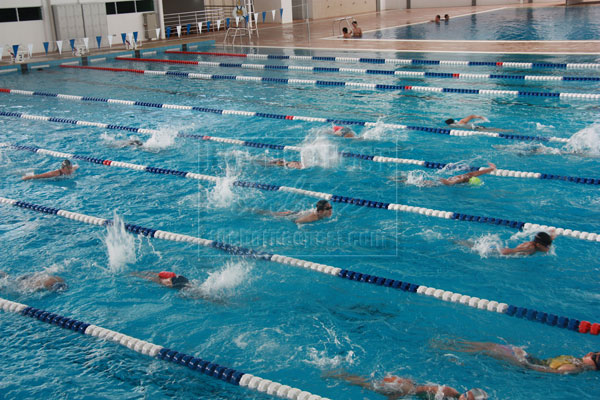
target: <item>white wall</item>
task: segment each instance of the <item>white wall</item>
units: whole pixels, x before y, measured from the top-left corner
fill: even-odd
[[[406,0],[380,0],[380,8],[383,12],[383,10],[404,9],[406,8]]]
[[[126,14],[107,15],[108,30],[108,34],[113,34],[118,36],[118,43],[121,43],[121,33],[139,32],[138,38],[142,39],[145,37],[143,33],[144,30],[142,13],[130,13]]]
[[[255,0],[255,11],[260,13],[263,11],[267,11],[267,16],[264,22],[272,22],[271,10],[276,9],[276,17],[274,21],[284,23],[292,23],[292,0]],[[280,19],[279,12],[279,8],[283,8],[284,12],[282,17]],[[262,21],[262,15],[259,16],[259,21]]]
[[[447,7],[468,6],[472,6],[472,0],[411,0],[411,8],[415,9],[418,8],[434,8]]]
[[[43,42],[46,41],[44,24],[41,20],[39,21],[10,22],[0,23],[0,36],[1,40],[0,45],[5,47],[20,44],[20,49],[27,51],[27,45],[30,43],[34,44],[33,52],[44,52]],[[3,54],[7,54],[7,47]]]
[[[1,0],[0,3],[0,8],[11,8],[32,7],[38,7],[42,6],[42,0]]]

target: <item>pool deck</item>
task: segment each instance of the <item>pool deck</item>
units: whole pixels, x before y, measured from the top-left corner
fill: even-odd
[[[250,41],[248,37],[237,38],[235,44],[224,44],[225,30],[209,33],[186,35],[165,40],[144,41],[142,51],[147,51],[153,48],[211,40],[215,41],[217,49],[229,52],[245,52],[244,46],[336,50],[347,50],[404,52],[493,53],[540,54],[600,54],[600,40],[576,41],[463,41],[411,40],[344,39],[333,34],[334,25],[339,28],[335,17],[283,24],[259,23],[259,37],[253,36]],[[564,2],[553,2],[519,5],[463,7],[431,8],[374,12],[353,15],[364,32],[429,21],[437,14],[449,14],[451,19],[463,15],[484,12],[501,8],[519,8],[556,6],[564,7]],[[60,57],[57,53],[48,55],[35,53],[33,58],[27,59],[26,63],[52,60],[73,59],[71,51],[64,51]],[[124,45],[116,44],[110,49],[90,49],[88,56],[92,56],[125,51]],[[4,58],[0,66],[11,65]],[[578,7],[588,7],[591,5],[579,5]]]

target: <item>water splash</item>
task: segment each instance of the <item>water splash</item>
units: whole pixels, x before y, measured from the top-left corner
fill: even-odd
[[[412,185],[419,187],[427,187],[432,186],[437,184],[438,178],[431,175],[424,171],[417,170],[413,170],[408,172],[408,173],[404,179],[400,178],[401,182],[403,180],[405,184]]]
[[[503,245],[503,244],[498,234],[487,234],[476,239],[472,246],[472,250],[477,253],[478,253],[481,258],[486,258],[491,255],[498,255]]]
[[[536,122],[536,129],[539,130],[547,131],[551,130],[555,128],[553,125],[545,125],[538,122]]]
[[[521,142],[508,145],[494,145],[493,147],[498,150],[512,152],[519,156],[529,156],[539,154],[544,154],[548,155],[551,154],[558,155],[563,154],[563,150],[553,147],[546,146],[540,143],[531,143]]]
[[[104,241],[107,248],[107,252],[109,260],[109,269],[111,273],[122,272],[127,264],[136,262],[135,240],[134,236],[128,233],[125,229],[123,220],[119,217],[115,211],[113,214],[113,224],[107,227],[107,232]]]
[[[210,272],[208,278],[201,284],[199,288],[204,295],[213,298],[223,298],[234,289],[243,283],[248,281],[253,265],[243,260],[241,261],[229,261],[220,269],[214,272]]]
[[[238,174],[235,169],[227,165],[226,170],[226,177],[220,177],[213,188],[209,190],[208,197],[208,203],[211,207],[218,208],[223,208],[230,207],[236,196],[232,190],[233,184],[238,178]]]
[[[302,148],[300,155],[302,165],[306,168],[316,166],[327,168],[331,168],[337,166],[340,160],[340,156],[338,152],[337,146],[329,142],[325,136],[318,136],[315,138],[311,138],[307,137],[301,146]]]
[[[344,355],[339,354],[332,357],[328,357],[326,350],[319,351],[312,347],[308,347],[308,355],[309,359],[304,362],[314,365],[322,370],[335,368],[339,368],[343,364],[344,366],[348,366],[354,364],[354,358],[355,354],[354,351],[350,350]]]
[[[567,152],[578,154],[584,154],[594,156],[600,156],[600,123],[595,123],[579,131],[572,136],[565,145],[564,148]]]
[[[177,131],[170,129],[161,129],[153,134],[143,145],[144,148],[149,150],[156,151],[162,150],[167,148],[171,146],[175,143],[175,138],[177,135]]]
[[[369,128],[365,128],[360,134],[360,138],[366,140],[374,140],[372,141],[392,139],[399,140],[408,140],[408,135],[405,131],[400,131],[394,132],[394,129],[386,126],[386,123],[381,120],[378,120],[375,125]]]

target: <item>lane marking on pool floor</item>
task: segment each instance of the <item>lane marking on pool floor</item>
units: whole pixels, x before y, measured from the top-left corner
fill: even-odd
[[[238,110],[231,110],[192,106],[114,99],[99,97],[62,94],[39,91],[30,91],[4,88],[0,88],[0,93],[29,96],[37,96],[53,98],[59,98],[65,100],[104,103],[164,109],[173,109],[225,115],[232,115],[294,121],[329,123],[341,125],[352,125],[368,127],[379,127],[440,134],[450,136],[466,137],[471,136],[479,136],[531,142],[536,141],[545,142],[568,143],[568,138],[520,135],[494,132],[487,132],[472,130],[453,129],[383,123],[355,120],[347,120],[331,118],[299,116]]]
[[[263,77],[255,76],[221,75],[176,71],[142,70],[123,68],[101,67],[66,65],[60,65],[64,68],[133,73],[154,76],[163,76],[207,80],[226,80],[238,82],[257,82],[265,84],[274,83],[278,84],[303,86],[312,85],[319,88],[328,87],[338,87],[377,90],[389,90],[444,93],[482,95],[522,97],[541,97],[565,99],[567,98],[593,101],[600,100],[600,94],[584,93],[541,92],[514,90],[476,89],[432,87],[425,86],[380,84],[372,83],[340,81],[332,81],[297,79]],[[117,60],[122,59],[117,56]]]
[[[292,193],[319,199],[324,199],[336,203],[351,204],[362,207],[415,213],[432,217],[505,226],[520,230],[554,231],[556,235],[560,235],[600,243],[600,234],[570,229],[492,217],[480,216],[394,203],[363,199],[346,196],[308,190],[300,188],[265,183],[242,181],[233,181],[232,186],[255,189],[270,192],[278,191]],[[30,146],[14,146],[21,150],[50,155],[54,157],[75,159],[105,166],[112,166],[156,174],[160,174],[205,181],[215,184],[225,178],[215,176],[177,170],[142,165],[73,154],[53,151]]]
[[[276,254],[257,251],[247,248],[197,237],[143,227],[131,224],[124,224],[125,229],[129,232],[147,237],[180,242],[185,242],[213,248],[224,251],[231,254],[269,261],[289,266],[294,266],[348,280],[401,290],[405,292],[416,293],[435,298],[442,301],[455,303],[491,312],[495,312],[561,328],[566,328],[571,331],[596,335],[600,334],[600,324],[561,316],[500,302],[462,294],[440,289],[358,272]],[[0,197],[0,203],[46,214],[59,216],[84,223],[102,226],[113,224],[111,220],[16,200]]]
[[[448,60],[405,59],[387,58],[370,58],[348,57],[324,56],[296,56],[265,54],[239,53],[213,52],[194,52],[184,51],[168,50],[164,53],[171,54],[182,54],[201,55],[223,57],[237,57],[255,59],[299,60],[306,61],[317,61],[346,63],[351,62],[356,63],[410,65],[441,65],[464,66],[474,67],[481,66],[488,66],[501,68],[548,69],[600,69],[600,63],[531,63],[517,62],[495,61],[470,61]]]
[[[374,162],[413,165],[430,169],[441,170],[447,167],[451,170],[467,172],[479,171],[488,167],[473,167],[452,169],[452,163],[433,162],[422,160],[398,158],[347,152],[337,152],[341,157]],[[588,178],[527,171],[523,171],[503,169],[497,169],[488,174],[493,176],[552,180],[568,183],[574,183],[590,185],[600,185],[600,178]],[[209,141],[255,148],[260,148],[287,151],[301,152],[303,147],[297,146],[272,144],[248,141],[237,139],[195,134],[190,134],[179,132],[176,137],[199,139],[197,140]],[[92,122],[25,114],[20,118],[27,119],[99,127],[101,124]],[[0,147],[8,146],[14,149],[31,151],[35,147],[9,143],[0,143]],[[140,132],[138,128],[126,126],[118,126],[112,129],[123,130],[131,132]],[[161,134],[160,130],[143,129],[143,134]],[[37,149],[47,152],[56,152],[48,149]],[[110,124],[102,124],[108,128]],[[0,116],[5,116],[1,110]]]
[[[42,310],[2,298],[0,298],[0,309],[9,312],[37,319],[43,322],[86,335],[95,337],[121,345],[141,354],[178,364],[211,377],[231,384],[285,399],[300,400],[329,400],[329,399],[286,385],[246,373],[193,356],[123,334],[115,331],[50,312]]]
[[[224,63],[201,61],[174,60],[162,59],[136,58],[116,58],[122,61],[178,64],[195,65],[204,67],[221,68],[236,68],[258,70],[271,70],[280,71],[284,70],[317,73],[331,73],[335,72],[374,75],[395,76],[415,78],[445,78],[467,80],[506,79],[510,80],[531,81],[600,81],[600,77],[580,76],[523,75],[485,74],[460,73],[452,72],[436,72],[393,70],[326,67],[303,66],[291,65],[257,64]]]

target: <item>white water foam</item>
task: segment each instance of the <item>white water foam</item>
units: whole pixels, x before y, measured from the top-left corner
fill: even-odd
[[[342,365],[346,366],[354,364],[354,357],[355,355],[354,351],[350,350],[344,355],[339,354],[332,357],[329,357],[326,350],[319,351],[312,347],[307,347],[308,355],[309,359],[304,362],[314,365],[318,368],[322,370],[339,368]]]
[[[226,176],[218,179],[215,185],[212,189],[209,189],[208,196],[208,204],[214,208],[226,208],[231,206],[236,196],[232,189],[233,182],[237,180],[238,176],[234,169],[227,165],[226,170]]]
[[[472,249],[474,252],[478,253],[481,258],[486,258],[491,255],[498,255],[500,250],[503,248],[503,244],[498,234],[487,234],[476,239],[473,244]]]
[[[104,242],[107,248],[107,252],[109,260],[109,269],[112,273],[125,271],[124,270],[127,264],[135,263],[136,261],[135,239],[133,235],[129,234],[125,229],[123,220],[119,217],[115,211],[113,214],[113,224],[107,227],[106,237],[104,238]]]
[[[176,137],[178,132],[174,130],[170,129],[164,129],[154,133],[152,135],[143,145],[144,148],[153,151],[159,151],[167,148],[172,146],[175,142]]]
[[[204,295],[213,298],[222,298],[231,294],[232,290],[244,283],[249,281],[250,274],[253,268],[253,265],[244,260],[238,261],[229,261],[220,269],[209,273],[208,278],[198,287]]]
[[[567,152],[578,154],[583,154],[593,156],[600,156],[600,123],[595,123],[579,131],[572,136],[565,145],[564,148]]]
[[[337,166],[340,161],[340,157],[337,146],[328,141],[327,137],[318,135],[316,138],[307,137],[304,141],[301,147],[302,148],[300,154],[302,165],[306,168],[317,166],[325,168],[331,168]]]

